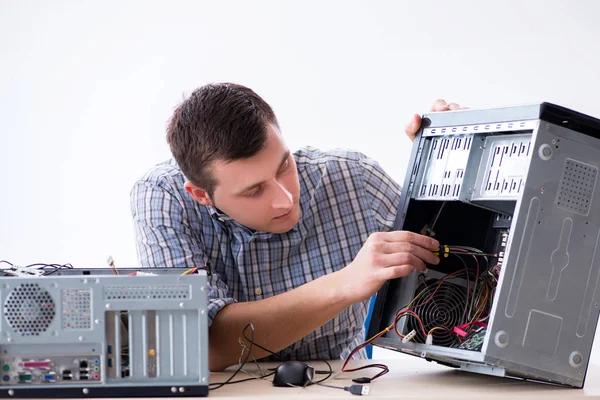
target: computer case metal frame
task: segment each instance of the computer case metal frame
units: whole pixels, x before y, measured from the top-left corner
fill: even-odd
[[[506,252],[492,307],[484,343],[480,351],[475,351],[409,342],[405,344],[391,331],[375,341],[375,345],[409,354],[467,371],[554,383],[579,388],[583,387],[599,315],[600,293],[600,257],[597,253],[600,236],[600,211],[597,178],[600,165],[600,120],[553,104],[542,103],[533,105],[482,110],[468,110],[424,115],[422,126],[414,142],[395,223],[395,230],[405,230],[410,205],[418,201],[419,180],[423,176],[428,143],[436,136],[452,137],[461,134],[472,134],[473,142],[460,193],[448,200],[512,215]],[[487,138],[511,137],[530,134],[532,148],[523,172],[525,177],[524,189],[516,197],[500,199],[478,199],[474,196]],[[394,311],[403,307],[414,295],[418,273],[388,282],[378,292],[368,334],[369,338],[384,329],[393,321]],[[585,201],[575,206],[580,197]],[[567,204],[563,197],[574,201]]]
[[[209,380],[208,359],[207,294],[207,277],[204,271],[189,275],[181,276],[184,270],[171,268],[164,269],[71,269],[63,268],[41,277],[0,277],[0,296],[3,306],[3,316],[0,320],[0,358],[4,367],[0,374],[8,376],[8,380],[0,381],[0,398],[94,397],[172,397],[207,396]],[[65,369],[65,360],[76,362],[83,359],[86,368],[74,365],[66,381],[58,368]],[[35,365],[49,363],[53,366],[38,372],[34,366],[29,374],[24,368],[28,364]],[[127,357],[127,371],[121,371],[122,357]],[[128,276],[141,270],[144,276]],[[128,342],[123,352],[123,340]],[[58,377],[50,379],[52,373]]]

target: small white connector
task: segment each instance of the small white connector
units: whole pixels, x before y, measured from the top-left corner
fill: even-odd
[[[433,343],[433,338],[432,334],[428,334],[426,338],[426,345],[432,345]]]
[[[37,277],[43,275],[44,270],[40,269],[36,269],[39,267],[30,267],[14,264],[8,269],[3,272],[8,275],[23,277]]]
[[[403,337],[402,341],[403,343],[407,343],[413,339],[416,335],[416,330],[413,329],[413,330],[408,333],[408,334]]]
[[[134,274],[137,276],[158,276],[157,274],[153,273],[138,271]]]

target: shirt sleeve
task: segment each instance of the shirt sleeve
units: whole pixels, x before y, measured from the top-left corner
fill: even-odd
[[[139,181],[134,186],[130,194],[131,210],[135,232],[138,260],[141,266],[145,267],[164,268],[170,267],[181,268],[190,268],[200,266],[206,266],[211,267],[203,245],[200,232],[193,232],[190,226],[183,200],[176,194],[159,185],[144,181]],[[217,313],[225,306],[235,301],[228,286],[217,273],[211,270],[208,280],[208,322],[210,326]]]
[[[383,169],[376,161],[366,156],[362,155],[359,159],[360,165],[362,169],[367,193],[371,201],[373,211],[380,231],[392,231],[400,201],[401,188]]]

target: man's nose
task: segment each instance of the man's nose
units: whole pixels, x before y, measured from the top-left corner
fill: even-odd
[[[277,209],[290,209],[293,205],[293,198],[292,194],[288,191],[284,185],[277,183],[276,187],[276,191],[273,202],[273,207]]]

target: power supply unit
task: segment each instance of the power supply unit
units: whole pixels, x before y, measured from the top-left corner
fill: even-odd
[[[597,183],[600,164],[600,120],[553,104],[540,104],[482,110],[465,110],[426,114],[413,145],[394,228],[430,235],[442,244],[436,252],[441,260],[439,265],[429,265],[426,273],[415,272],[409,276],[387,282],[378,293],[369,330],[369,338],[387,329],[373,344],[472,372],[547,382],[579,388],[583,387],[599,313],[600,255],[596,255],[600,238],[600,205],[593,202],[599,197]]]
[[[0,277],[0,296],[4,314],[0,321],[0,397],[24,398],[59,397],[137,397],[204,396],[208,394],[208,375],[207,279],[205,272],[182,276],[179,269],[155,269],[137,274],[137,270],[119,269],[120,275],[111,275],[111,269],[59,269],[48,275],[33,277]]]

